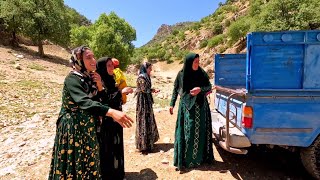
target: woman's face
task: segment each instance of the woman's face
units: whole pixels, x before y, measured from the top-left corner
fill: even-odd
[[[150,65],[147,69],[147,74],[150,76],[152,70],[152,66]]]
[[[91,72],[96,70],[96,60],[95,60],[93,52],[90,50],[88,49],[84,51],[83,54],[83,59],[84,65],[88,72]]]
[[[109,75],[113,75],[114,66],[112,61],[110,59],[108,62],[107,60],[106,66],[107,72]]]
[[[199,66],[199,57],[195,58],[192,65],[192,68],[194,71],[198,70]]]

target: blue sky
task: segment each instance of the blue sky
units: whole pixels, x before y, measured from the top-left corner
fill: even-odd
[[[116,13],[119,17],[124,19],[136,30],[137,40],[132,43],[137,47],[140,47],[150,41],[162,24],[172,25],[179,22],[194,21],[200,21],[202,18],[211,14],[217,9],[219,2],[225,2],[225,0],[129,0],[125,1],[121,0],[116,0],[112,1],[108,0],[90,0],[92,1],[84,0],[65,0],[65,4],[77,10],[81,14],[85,16],[93,22],[103,13],[109,14],[112,11]]]

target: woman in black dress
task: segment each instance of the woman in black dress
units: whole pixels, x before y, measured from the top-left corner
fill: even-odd
[[[103,121],[98,130],[98,137],[100,145],[100,155],[102,179],[110,179],[114,180],[123,179],[125,174],[124,167],[124,156],[123,133],[123,128],[111,117],[104,117]],[[122,93],[128,94],[128,93],[132,92],[132,88],[128,87],[124,88],[121,92],[116,85],[113,73],[114,68],[113,63],[111,58],[107,57],[102,57],[97,62],[97,71],[100,75],[102,79],[106,92],[106,96],[101,99],[102,104],[109,106],[109,107],[117,110],[122,111]]]

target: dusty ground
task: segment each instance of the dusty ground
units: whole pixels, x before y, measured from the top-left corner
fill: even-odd
[[[66,66],[68,54],[65,50],[54,46],[45,46],[45,53],[55,55],[42,59],[34,55],[33,51],[20,49],[16,50],[11,50],[6,47],[0,46],[0,135],[0,179],[47,179],[55,130],[55,124],[59,111],[62,85],[65,75],[71,70]],[[154,67],[155,72],[153,79],[154,86],[162,91],[155,98],[154,110],[161,139],[156,144],[155,152],[143,156],[135,150],[134,142],[135,126],[124,131],[125,147],[125,161],[126,179],[225,179],[311,179],[304,169],[297,154],[280,149],[269,150],[258,147],[250,149],[248,155],[235,155],[224,151],[215,144],[214,146],[215,164],[210,166],[202,166],[195,169],[191,169],[183,174],[175,171],[172,165],[174,135],[176,115],[176,109],[174,115],[169,115],[167,106],[171,95],[172,81],[181,65],[177,63],[167,65],[163,63],[157,63]],[[133,118],[135,118],[135,101],[130,94],[128,103],[124,106],[124,110]],[[16,64],[20,64],[21,70],[15,69]],[[18,59],[16,55],[23,55],[24,57]],[[28,48],[36,50],[33,46]]]

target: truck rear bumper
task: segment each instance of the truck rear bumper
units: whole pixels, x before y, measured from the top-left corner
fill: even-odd
[[[238,128],[234,126],[230,123],[229,136],[229,141],[227,145],[226,142],[226,138],[227,136],[225,128],[226,126],[226,120],[220,113],[216,111],[212,111],[211,113],[212,117],[212,123],[213,135],[220,141],[219,143],[221,147],[231,152],[232,151],[228,150],[228,146],[230,147],[229,149],[233,149],[234,153],[239,154],[237,149],[238,148],[244,148],[252,146],[249,140]]]

